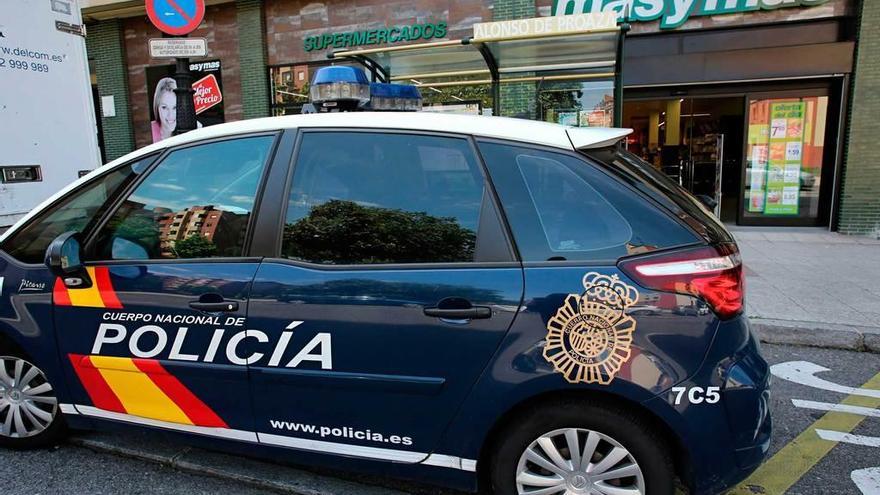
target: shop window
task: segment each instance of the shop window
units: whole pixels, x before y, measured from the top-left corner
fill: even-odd
[[[825,150],[826,123],[829,100],[827,96],[810,97],[749,99],[748,129],[743,209],[743,216],[747,219],[770,218],[782,219],[787,218],[816,219],[819,214],[820,193],[824,185],[822,180]]]
[[[301,114],[303,106],[309,102],[309,84],[314,73],[321,67],[331,65],[353,65],[351,64],[327,63],[319,63],[315,64],[293,64],[273,67],[269,68],[271,87],[271,108],[273,116],[292,115]],[[356,67],[362,68],[362,66],[355,64]]]
[[[603,81],[577,81],[553,82],[540,85],[538,92],[538,100],[539,120],[578,127],[612,127],[614,114],[614,86],[611,80]]]

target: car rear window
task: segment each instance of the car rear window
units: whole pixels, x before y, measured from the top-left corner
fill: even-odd
[[[619,181],[577,156],[495,142],[481,142],[479,146],[499,195],[523,261],[566,261],[613,262],[624,256],[699,242],[698,237],[663,210]]]
[[[722,224],[698,199],[676,182],[634,154],[618,146],[586,151],[585,155],[609,167],[615,172],[624,176],[630,184],[670,209],[675,214],[710,242],[731,242],[733,238]]]

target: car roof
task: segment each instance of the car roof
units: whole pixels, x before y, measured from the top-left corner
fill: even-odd
[[[245,133],[298,128],[333,128],[388,129],[457,133],[543,145],[571,150],[606,146],[612,144],[633,131],[629,129],[563,126],[558,124],[515,118],[435,113],[431,112],[339,112],[329,113],[295,115],[254,119],[210,126],[167,139],[144,149],[147,153],[150,148],[157,149],[184,144],[194,141]]]
[[[1,242],[39,212],[62,196],[95,176],[149,154],[173,147],[203,140],[244,134],[302,128],[330,128],[385,129],[457,133],[548,146],[567,150],[595,148],[612,145],[633,131],[629,129],[563,126],[558,124],[506,117],[463,115],[426,112],[346,112],[296,115],[253,119],[209,126],[169,138],[142,148],[110,162],[74,182],[43,202],[0,236]]]

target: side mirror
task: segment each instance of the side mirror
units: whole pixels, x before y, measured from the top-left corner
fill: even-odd
[[[112,259],[117,260],[142,260],[149,259],[149,254],[145,248],[135,242],[126,239],[121,237],[114,237],[111,246]]]
[[[717,203],[714,198],[704,194],[696,195],[696,196],[710,211],[714,211],[717,205]]]
[[[64,284],[69,288],[87,288],[93,285],[87,271],[81,262],[80,254],[81,250],[80,236],[78,232],[71,231],[60,235],[52,241],[47,249],[45,262],[52,273],[63,280]]]

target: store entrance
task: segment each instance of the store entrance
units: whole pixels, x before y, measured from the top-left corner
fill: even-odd
[[[738,199],[740,191],[743,134],[745,126],[745,102],[743,97],[690,97],[686,98],[640,100],[625,101],[623,111],[623,126],[632,128],[635,132],[627,139],[627,147],[694,194],[715,205],[715,213],[723,222],[737,221]]]

